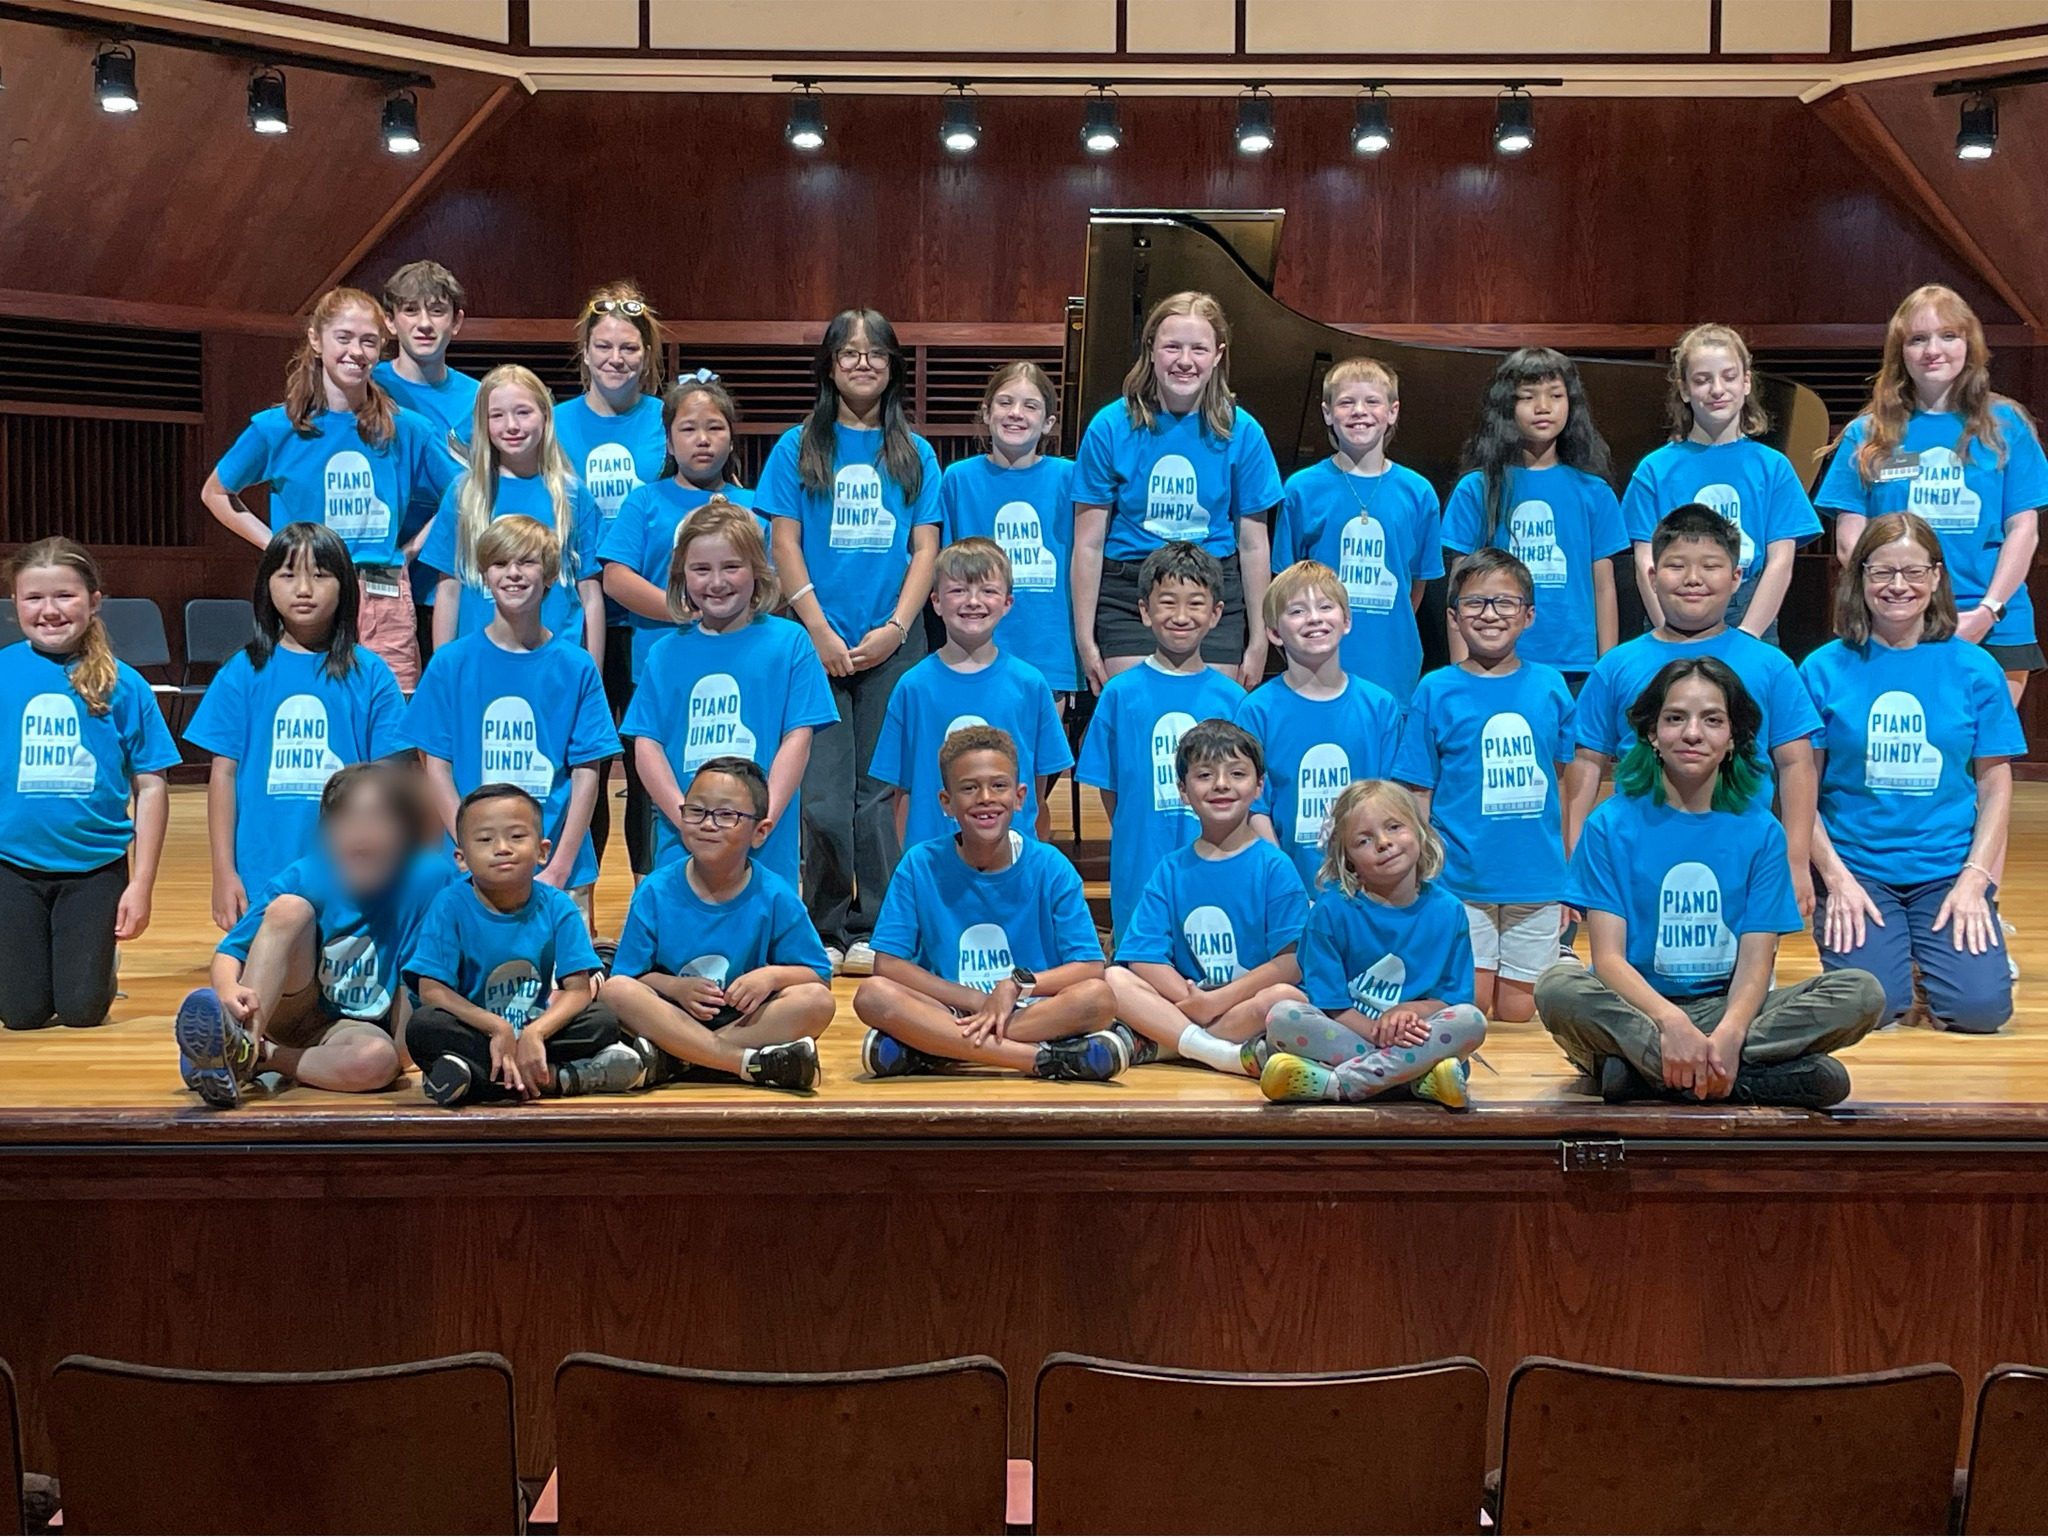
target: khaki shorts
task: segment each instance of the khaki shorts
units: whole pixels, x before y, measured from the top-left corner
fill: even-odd
[[[322,994],[316,978],[302,989],[280,999],[265,1032],[266,1039],[278,1046],[303,1050],[321,1045],[342,1028],[364,1028],[389,1032],[388,1023],[335,1016]]]

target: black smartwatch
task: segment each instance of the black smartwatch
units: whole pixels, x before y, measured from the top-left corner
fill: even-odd
[[[1037,980],[1034,972],[1014,964],[1010,974],[1010,981],[1017,986],[1019,1002],[1032,996]]]
[[[1995,623],[2002,623],[2007,615],[2007,608],[2005,604],[1992,599],[1988,595],[1981,601],[1981,606],[1993,614]]]

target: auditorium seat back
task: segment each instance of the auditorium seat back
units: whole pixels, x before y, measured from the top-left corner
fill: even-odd
[[[564,1361],[556,1376],[555,1412],[561,1533],[1003,1533],[1006,1509],[1007,1383],[999,1363],[980,1355],[898,1368],[836,1374],[771,1374],[706,1371],[578,1353]]]
[[[19,1411],[15,1383],[10,1369],[4,1361],[0,1361],[0,1534],[18,1535],[25,1532],[24,1465],[21,1450]]]
[[[1964,1534],[2036,1534],[2048,1532],[2048,1368],[2004,1364],[1992,1370],[1983,1384],[1978,1401],[1962,1527]]]
[[[209,674],[238,654],[249,644],[255,633],[254,608],[250,600],[242,598],[196,598],[187,602],[184,612],[185,664],[184,684],[191,687],[195,670],[206,669]]]
[[[1034,1521],[1039,1533],[1474,1533],[1483,1494],[1489,1387],[1484,1369],[1472,1359],[1454,1358],[1405,1368],[1330,1374],[1236,1373],[1163,1369],[1060,1353],[1041,1367],[1035,1394]]]
[[[1938,1365],[1838,1378],[1763,1380],[1706,1379],[1627,1372],[1533,1356],[1519,1364],[1509,1382],[1501,1469],[1500,1528],[1503,1533],[1872,1533],[1933,1534],[1948,1529],[1963,1385],[1954,1370]]]
[[[50,1406],[67,1534],[186,1533],[515,1533],[523,1520],[516,1468],[511,1369],[503,1357],[481,1353],[357,1371],[295,1374],[205,1373],[146,1367],[82,1356],[67,1357],[53,1373]]]

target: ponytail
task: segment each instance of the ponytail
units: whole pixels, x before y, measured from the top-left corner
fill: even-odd
[[[105,625],[96,613],[89,621],[67,668],[69,682],[92,716],[106,716],[118,678],[117,663]],[[104,591],[97,565],[88,552],[69,539],[57,535],[23,546],[7,564],[6,575],[10,591],[24,571],[39,568],[61,568],[79,575],[90,594],[97,596]]]

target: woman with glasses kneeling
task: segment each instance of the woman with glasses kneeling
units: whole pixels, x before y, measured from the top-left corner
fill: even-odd
[[[2011,979],[1995,897],[2007,840],[2012,791],[2010,759],[2028,746],[1996,658],[1957,636],[1958,616],[1938,537],[1920,516],[1900,512],[1873,518],[1864,528],[1836,590],[1835,621],[1838,638],[1809,655],[1800,671],[1824,724],[1817,746],[1820,789],[1812,855],[1827,896],[1814,909],[1814,929],[1826,969],[1865,968],[1884,984],[1888,1020],[1896,1020],[1914,1004],[1913,971],[1917,966],[1927,1010],[1939,1028],[1970,1033],[1994,1032],[2012,1016]]]

